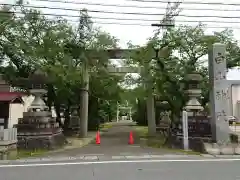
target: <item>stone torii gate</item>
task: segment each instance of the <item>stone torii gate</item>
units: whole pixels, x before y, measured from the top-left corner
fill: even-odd
[[[89,80],[88,63],[84,64],[83,73],[83,80],[86,84],[82,92],[80,115],[80,133],[82,137],[86,137],[87,135],[88,114],[88,96],[89,84]],[[151,91],[148,95],[147,100],[147,110],[148,128],[148,132],[151,134],[155,134],[156,130],[155,114],[154,97]],[[109,59],[123,59],[127,53],[135,52],[138,50],[136,49],[108,49],[110,50],[106,50],[106,51],[108,55]],[[142,67],[116,67],[110,66],[107,68],[110,73],[124,73],[122,74],[131,73],[140,73],[145,69]],[[148,84],[145,84],[149,86],[145,87],[148,89],[152,89]],[[93,57],[92,58],[96,59],[99,57]]]
[[[223,44],[215,43],[209,51],[209,80],[211,85],[210,94],[211,116],[212,120],[211,120],[213,140],[220,142],[229,142],[229,134],[230,130],[229,128],[229,124],[227,120],[227,116],[231,114],[232,108],[231,90],[233,85],[239,85],[240,81],[232,81],[226,80],[227,67],[226,66],[226,46]],[[148,127],[150,133],[156,133],[155,112],[153,97],[152,91],[148,96],[147,105],[147,109]],[[85,71],[84,79],[86,83],[86,91],[83,91],[81,118],[85,120],[87,121],[82,121],[84,126],[87,127],[88,111],[88,84],[89,80],[88,71]],[[123,59],[125,54],[130,52],[137,51],[137,49],[114,49],[110,50],[106,50],[109,56],[109,59]],[[143,67],[109,67],[108,70],[113,73],[139,73],[143,70]],[[148,86],[147,88],[152,88]],[[85,131],[85,136],[87,133]]]
[[[226,66],[226,46],[223,44],[215,43],[209,51],[209,80],[211,85],[210,94],[211,116],[212,130],[213,140],[220,142],[229,142],[229,134],[230,130],[229,128],[229,124],[227,120],[227,116],[231,114],[232,108],[231,90],[233,85],[239,85],[240,81],[232,81],[226,80],[227,67]],[[147,111],[148,125],[150,133],[155,133],[156,129],[155,116],[155,111],[152,91],[148,96]],[[111,50],[107,50],[108,56],[109,54],[109,59],[123,59],[126,53],[137,51],[137,49],[113,49]],[[116,73],[139,73],[143,70],[143,67],[108,67],[109,72]],[[85,119],[87,124],[88,115],[87,117],[88,111],[87,107],[88,103],[88,83],[86,83],[86,91],[83,91],[83,97],[81,114],[81,119]],[[88,82],[89,80],[88,71],[86,71],[85,81]],[[150,86],[146,88],[151,88]],[[86,124],[82,124],[86,126]]]
[[[150,91],[147,96],[147,112],[148,130],[149,134],[150,134],[154,135],[156,132],[155,108],[154,101],[154,96],[152,91]],[[144,67],[108,67],[108,71],[111,73],[124,73],[122,74],[131,73],[140,73],[145,71]],[[109,59],[123,59],[127,53],[137,52],[139,50],[135,49],[115,49],[113,50],[107,50],[109,57]],[[151,85],[148,83],[146,83],[146,89],[152,89]]]

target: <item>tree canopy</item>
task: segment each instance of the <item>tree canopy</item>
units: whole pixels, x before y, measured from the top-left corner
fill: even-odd
[[[171,110],[173,115],[179,116],[182,109],[186,103],[188,98],[184,90],[184,77],[189,73],[196,72],[202,75],[203,79],[200,83],[200,87],[202,91],[201,97],[199,100],[205,108],[209,100],[209,89],[210,91],[208,76],[208,51],[210,46],[215,43],[218,42],[226,44],[227,52],[227,67],[230,68],[237,67],[240,50],[237,41],[233,35],[233,31],[228,29],[220,32],[214,32],[214,34],[210,36],[205,34],[205,26],[200,23],[196,27],[184,25],[173,28],[169,28],[163,37],[154,36],[150,39],[145,47],[140,47],[129,44],[129,48],[139,48],[139,52],[131,54],[130,59],[127,63],[133,65],[140,65],[146,68],[147,72],[151,72],[152,76],[150,76],[154,86],[154,92],[158,100],[168,102],[168,106]],[[157,46],[161,47],[160,48],[158,59],[155,58],[154,49]],[[143,75],[137,82],[143,82],[147,75]],[[140,83],[138,88],[144,88],[144,83]],[[139,97],[146,97],[146,92],[144,96]],[[165,110],[162,106],[160,109]],[[142,112],[141,109],[138,113]]]
[[[185,75],[192,71],[200,73],[203,77],[200,85],[202,90],[202,95],[201,102],[204,107],[209,102],[208,95],[209,88],[208,81],[207,56],[209,46],[216,42],[221,42],[227,45],[227,65],[229,69],[239,65],[240,49],[237,41],[233,35],[233,31],[228,29],[220,32],[215,32],[210,36],[205,34],[205,26],[200,23],[196,26],[191,26],[183,25],[176,27],[168,28],[166,33],[161,37],[156,34],[149,38],[145,46],[134,45],[129,43],[129,49],[138,49],[138,51],[126,55],[128,58],[125,65],[141,66],[145,69],[138,78],[133,81],[128,77],[128,83],[131,84],[137,83],[138,87],[130,90],[122,88],[119,83],[124,81],[124,76],[119,76],[112,74],[107,71],[107,66],[111,64],[106,51],[108,49],[120,48],[118,44],[118,39],[94,24],[86,9],[79,10],[79,20],[77,24],[72,24],[65,19],[60,17],[54,19],[46,16],[40,11],[33,9],[24,7],[21,2],[16,6],[1,6],[0,29],[1,34],[0,39],[0,68],[1,72],[10,83],[21,77],[26,78],[37,69],[39,69],[47,74],[47,78],[52,82],[47,84],[47,103],[49,107],[54,105],[56,109],[59,123],[61,123],[60,118],[60,109],[63,104],[65,107],[67,123],[69,118],[71,107],[79,106],[80,102],[80,94],[84,85],[82,74],[84,62],[89,65],[90,80],[89,121],[98,118],[105,120],[114,118],[116,111],[116,103],[123,102],[127,99],[134,108],[136,113],[140,114],[143,112],[137,111],[137,102],[144,101],[146,94],[146,90],[143,85],[147,81],[152,83],[154,87],[154,94],[161,100],[167,101],[171,110],[173,115],[178,115],[185,104],[187,100],[182,83]],[[159,55],[156,60],[154,46],[160,46]]]
[[[89,63],[90,79],[90,110],[89,114],[92,114],[96,117],[89,117],[93,119],[98,117],[105,118],[111,114],[109,108],[112,104],[116,104],[119,99],[120,88],[117,83],[123,78],[108,73],[106,68],[110,63],[107,54],[102,51],[110,48],[114,48],[118,47],[118,40],[100,28],[94,25],[85,8],[79,12],[79,21],[78,25],[71,24],[63,18],[50,19],[43,15],[41,11],[26,8],[22,5],[18,6],[2,6],[0,19],[1,23],[1,38],[0,42],[1,54],[1,71],[10,83],[22,77],[26,78],[37,69],[39,69],[47,74],[48,79],[51,80],[47,87],[48,93],[48,106],[54,105],[56,109],[59,123],[61,123],[60,118],[60,109],[63,104],[69,112],[72,106],[79,106],[80,100],[81,87],[83,86],[82,75],[83,62]],[[97,112],[104,108],[105,113],[101,112]],[[101,106],[102,108],[95,108]],[[16,84],[11,85],[16,86]]]

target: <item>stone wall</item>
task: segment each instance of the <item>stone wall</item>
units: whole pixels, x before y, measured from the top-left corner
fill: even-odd
[[[18,149],[25,149],[32,150],[39,149],[52,150],[60,147],[64,145],[65,145],[66,141],[65,137],[62,132],[60,132],[58,133],[49,135],[37,136],[32,136],[24,135],[26,136],[19,135],[18,138]]]
[[[189,137],[189,149],[202,153],[205,153],[206,151],[204,145],[204,143],[211,143],[211,137]],[[184,149],[183,144],[183,137],[179,136],[172,136],[171,139],[172,144],[172,148],[180,149]]]

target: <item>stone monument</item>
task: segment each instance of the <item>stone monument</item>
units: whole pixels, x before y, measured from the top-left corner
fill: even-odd
[[[79,132],[80,127],[80,123],[79,118],[80,120],[79,112],[79,108],[80,107],[75,106],[71,107],[70,121],[69,126],[69,127],[71,130],[72,131],[76,133]]]
[[[229,88],[228,83],[226,80],[227,67],[226,66],[226,48],[225,44],[215,43],[209,51],[209,74],[210,88],[211,86],[210,93],[210,106],[211,116],[212,136],[213,140],[218,143],[228,143],[230,139],[229,132],[229,124],[227,118],[229,114],[229,102],[228,104],[229,98]]]
[[[23,149],[53,149],[58,147],[64,145],[65,141],[65,138],[59,125],[56,121],[56,118],[52,117],[52,114],[41,97],[42,95],[46,93],[44,86],[47,81],[47,79],[44,74],[37,70],[34,74],[27,79],[21,79],[17,81],[29,88],[29,93],[35,96],[35,98],[28,109],[28,111],[23,113],[23,118],[21,118],[16,126],[18,131],[18,148]]]
[[[167,133],[169,131],[171,123],[170,115],[170,111],[171,109],[169,104],[167,100],[166,101],[164,97],[159,97],[155,96],[155,104],[157,117],[156,120],[156,126],[157,124],[156,130],[161,132],[163,133]]]
[[[234,85],[240,85],[240,80],[227,80],[226,77],[227,72],[226,57],[226,45],[219,43],[215,43],[209,50],[209,74],[210,88],[211,86],[210,93],[210,101],[211,121],[212,133],[213,139],[215,143],[205,143],[205,149],[208,153],[216,155],[223,154],[231,155],[236,154],[240,154],[239,137],[238,133],[233,136],[233,131],[231,131],[229,127],[228,116],[233,115],[232,109],[233,111],[232,87]],[[234,141],[230,136],[234,137]]]

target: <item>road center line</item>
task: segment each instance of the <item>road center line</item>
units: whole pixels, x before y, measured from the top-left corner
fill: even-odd
[[[152,160],[130,160],[112,161],[97,161],[91,162],[93,161],[85,162],[72,162],[46,163],[25,164],[16,164],[0,165],[0,168],[21,167],[31,167],[50,166],[58,166],[77,165],[81,165],[100,164],[110,164],[129,163],[152,163],[177,162],[223,162],[230,161],[228,162],[235,161],[240,161],[239,157],[238,159],[170,159]]]

